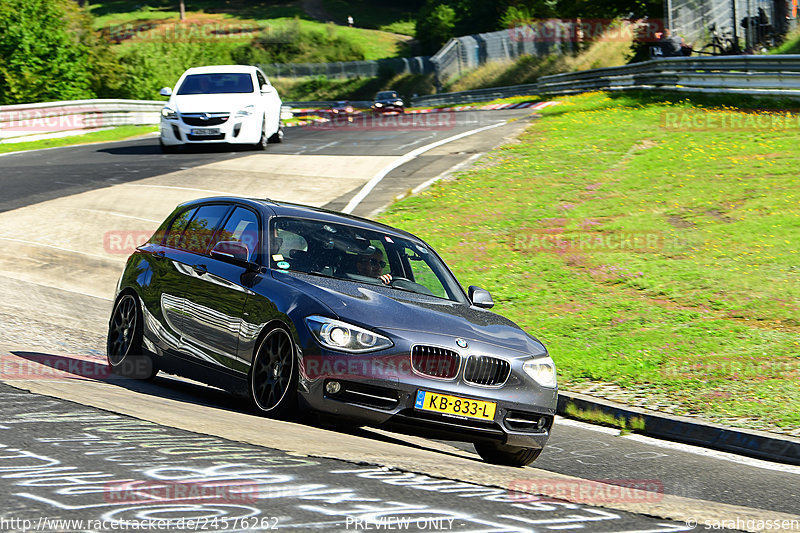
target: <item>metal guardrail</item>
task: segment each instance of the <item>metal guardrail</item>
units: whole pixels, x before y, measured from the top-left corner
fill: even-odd
[[[416,107],[425,106],[452,105],[481,101],[487,101],[502,98],[524,95],[538,95],[538,84],[526,84],[520,85],[456,92],[422,96],[417,97],[412,99],[412,106]]]
[[[0,106],[0,142],[5,139],[47,133],[89,130],[126,125],[143,125],[158,124],[160,117],[160,111],[165,102],[112,99],[95,99],[91,100],[64,101]]]
[[[537,83],[539,94],[570,94],[595,90],[610,90],[655,89],[694,92],[736,93],[754,95],[787,96],[800,97],[800,55],[748,56],[744,55],[706,58],[678,57],[654,60],[624,66],[599,69],[541,77]]]
[[[704,58],[680,57],[654,60],[617,67],[611,67],[540,77],[536,84],[520,85],[417,97],[412,102],[413,106],[434,105],[455,105],[463,103],[526,95],[564,95],[599,90],[615,91],[620,90],[668,90],[684,92],[736,93],[757,96],[778,96],[800,98],[800,55],[783,55],[761,56],[744,55]]]

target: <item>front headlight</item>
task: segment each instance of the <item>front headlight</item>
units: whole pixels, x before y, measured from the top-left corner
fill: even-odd
[[[402,106],[403,104],[403,102],[399,100],[397,101],[396,101],[393,103],[397,106]]]
[[[253,105],[249,105],[236,112],[236,117],[241,117],[250,116],[254,114],[255,112],[255,106]]]
[[[548,356],[543,358],[532,359],[523,363],[523,369],[531,378],[544,387],[555,388],[557,384],[556,369],[554,361]]]
[[[378,102],[374,103],[375,107],[382,107],[383,105],[382,103]]]
[[[394,345],[388,338],[365,329],[333,319],[319,316],[310,316],[305,319],[307,325],[319,343],[325,347],[337,350],[356,353],[380,350]]]
[[[178,116],[176,111],[169,107],[165,106],[161,111],[161,116],[169,120],[177,120]]]

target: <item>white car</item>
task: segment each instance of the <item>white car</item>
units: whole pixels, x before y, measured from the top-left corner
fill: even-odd
[[[268,142],[281,142],[283,134],[281,119],[281,100],[276,89],[271,85],[263,72],[258,67],[239,65],[191,67],[179,79],[174,90],[165,86],[159,94],[171,97],[161,112],[160,131],[160,143],[163,151],[169,152],[182,145],[221,143],[252,145],[264,150]]]

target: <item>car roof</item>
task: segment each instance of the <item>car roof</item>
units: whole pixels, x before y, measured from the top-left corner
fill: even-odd
[[[418,237],[405,231],[367,219],[356,216],[316,207],[293,203],[266,199],[239,197],[208,197],[185,202],[179,207],[186,207],[205,203],[224,202],[234,202],[265,210],[271,211],[274,216],[304,218],[353,226],[378,232],[404,237],[421,243],[425,242]]]
[[[258,70],[256,67],[247,65],[213,65],[213,66],[191,67],[184,73],[188,75],[193,74],[222,73],[251,73]]]

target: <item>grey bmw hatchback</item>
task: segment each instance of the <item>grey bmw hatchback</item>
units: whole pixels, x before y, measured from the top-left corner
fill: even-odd
[[[494,305],[488,291],[471,285],[466,292],[436,252],[422,240],[409,233],[368,220],[316,208],[261,199],[222,197],[197,200],[178,205],[149,240],[130,256],[117,287],[107,341],[108,363],[117,375],[148,379],[159,371],[188,377],[247,397],[257,411],[267,416],[288,417],[310,411],[335,421],[382,427],[434,438],[472,442],[482,459],[491,463],[524,467],[538,457],[549,438],[557,404],[556,368],[543,344],[507,319],[488,310]]]

